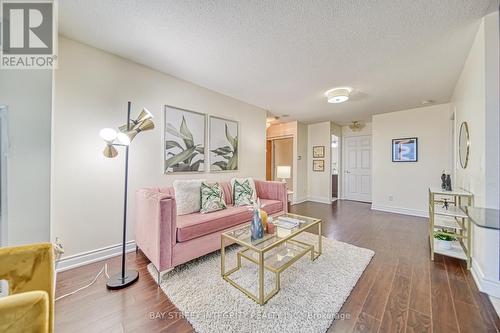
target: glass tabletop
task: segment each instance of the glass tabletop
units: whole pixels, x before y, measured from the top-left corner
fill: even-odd
[[[294,214],[287,213],[273,218],[273,223],[277,222],[279,217],[286,217],[301,220],[301,223],[296,227],[289,229],[275,225],[275,232],[272,234],[265,233],[263,238],[255,240],[251,239],[250,225],[248,224],[240,228],[229,231],[224,233],[225,236],[231,238],[244,245],[258,250],[262,250],[272,246],[286,239],[290,239],[301,232],[310,227],[322,221],[320,219],[302,216]]]
[[[462,207],[462,209],[468,216],[472,222],[474,224],[479,227],[489,229],[500,230],[500,211],[497,209],[484,208],[474,207]]]

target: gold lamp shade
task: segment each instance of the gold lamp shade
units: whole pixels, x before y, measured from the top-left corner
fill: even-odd
[[[131,142],[139,132],[151,130],[155,127],[154,123],[151,119],[147,119],[137,124],[130,130],[127,130],[121,131],[130,138]],[[121,128],[126,127],[126,125],[119,127]]]
[[[106,145],[106,146],[103,152],[104,156],[108,158],[113,158],[117,156],[118,154],[118,152],[114,146],[110,145]]]
[[[130,120],[129,126],[128,128],[126,123],[125,125],[119,127],[119,130],[123,132],[127,131],[128,129],[129,128],[133,129],[141,123],[149,119],[153,118],[152,114],[145,108],[143,108],[143,109],[139,115],[136,120]]]
[[[154,129],[155,126],[153,121],[151,119],[147,119],[137,124],[133,129],[137,131],[138,132],[150,130]]]

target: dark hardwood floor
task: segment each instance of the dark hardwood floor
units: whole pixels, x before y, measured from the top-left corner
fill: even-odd
[[[488,297],[478,291],[470,273],[462,261],[437,255],[434,262],[430,261],[427,234],[427,224],[425,219],[394,214],[372,211],[369,204],[345,201],[338,201],[331,205],[307,202],[292,207],[292,212],[322,218],[324,222],[323,234],[327,237],[374,250],[376,254],[356,285],[340,312],[346,319],[334,321],[328,332],[499,332],[500,321]],[[129,288],[119,291],[107,291],[105,285],[105,278],[101,277],[92,287],[56,302],[56,332],[193,332],[192,328],[156,284],[147,271],[148,260],[140,252],[127,254],[127,267],[138,269],[140,273],[140,280]],[[119,257],[70,270],[59,274],[56,294],[61,295],[76,289],[92,280],[95,275],[103,266],[104,262],[108,263],[110,272],[118,272],[120,263]],[[153,313],[157,318],[150,318]]]

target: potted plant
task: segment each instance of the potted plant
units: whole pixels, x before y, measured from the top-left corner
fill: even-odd
[[[452,236],[439,233],[437,234],[435,234],[434,237],[437,241],[437,246],[439,249],[446,250],[450,250],[452,246],[452,242],[456,240],[456,238],[452,237]],[[446,230],[442,229],[441,228],[440,232],[447,232]]]

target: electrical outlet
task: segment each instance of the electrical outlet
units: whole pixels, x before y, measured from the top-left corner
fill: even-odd
[[[393,195],[389,195],[388,199],[389,201],[393,201],[394,199]]]

